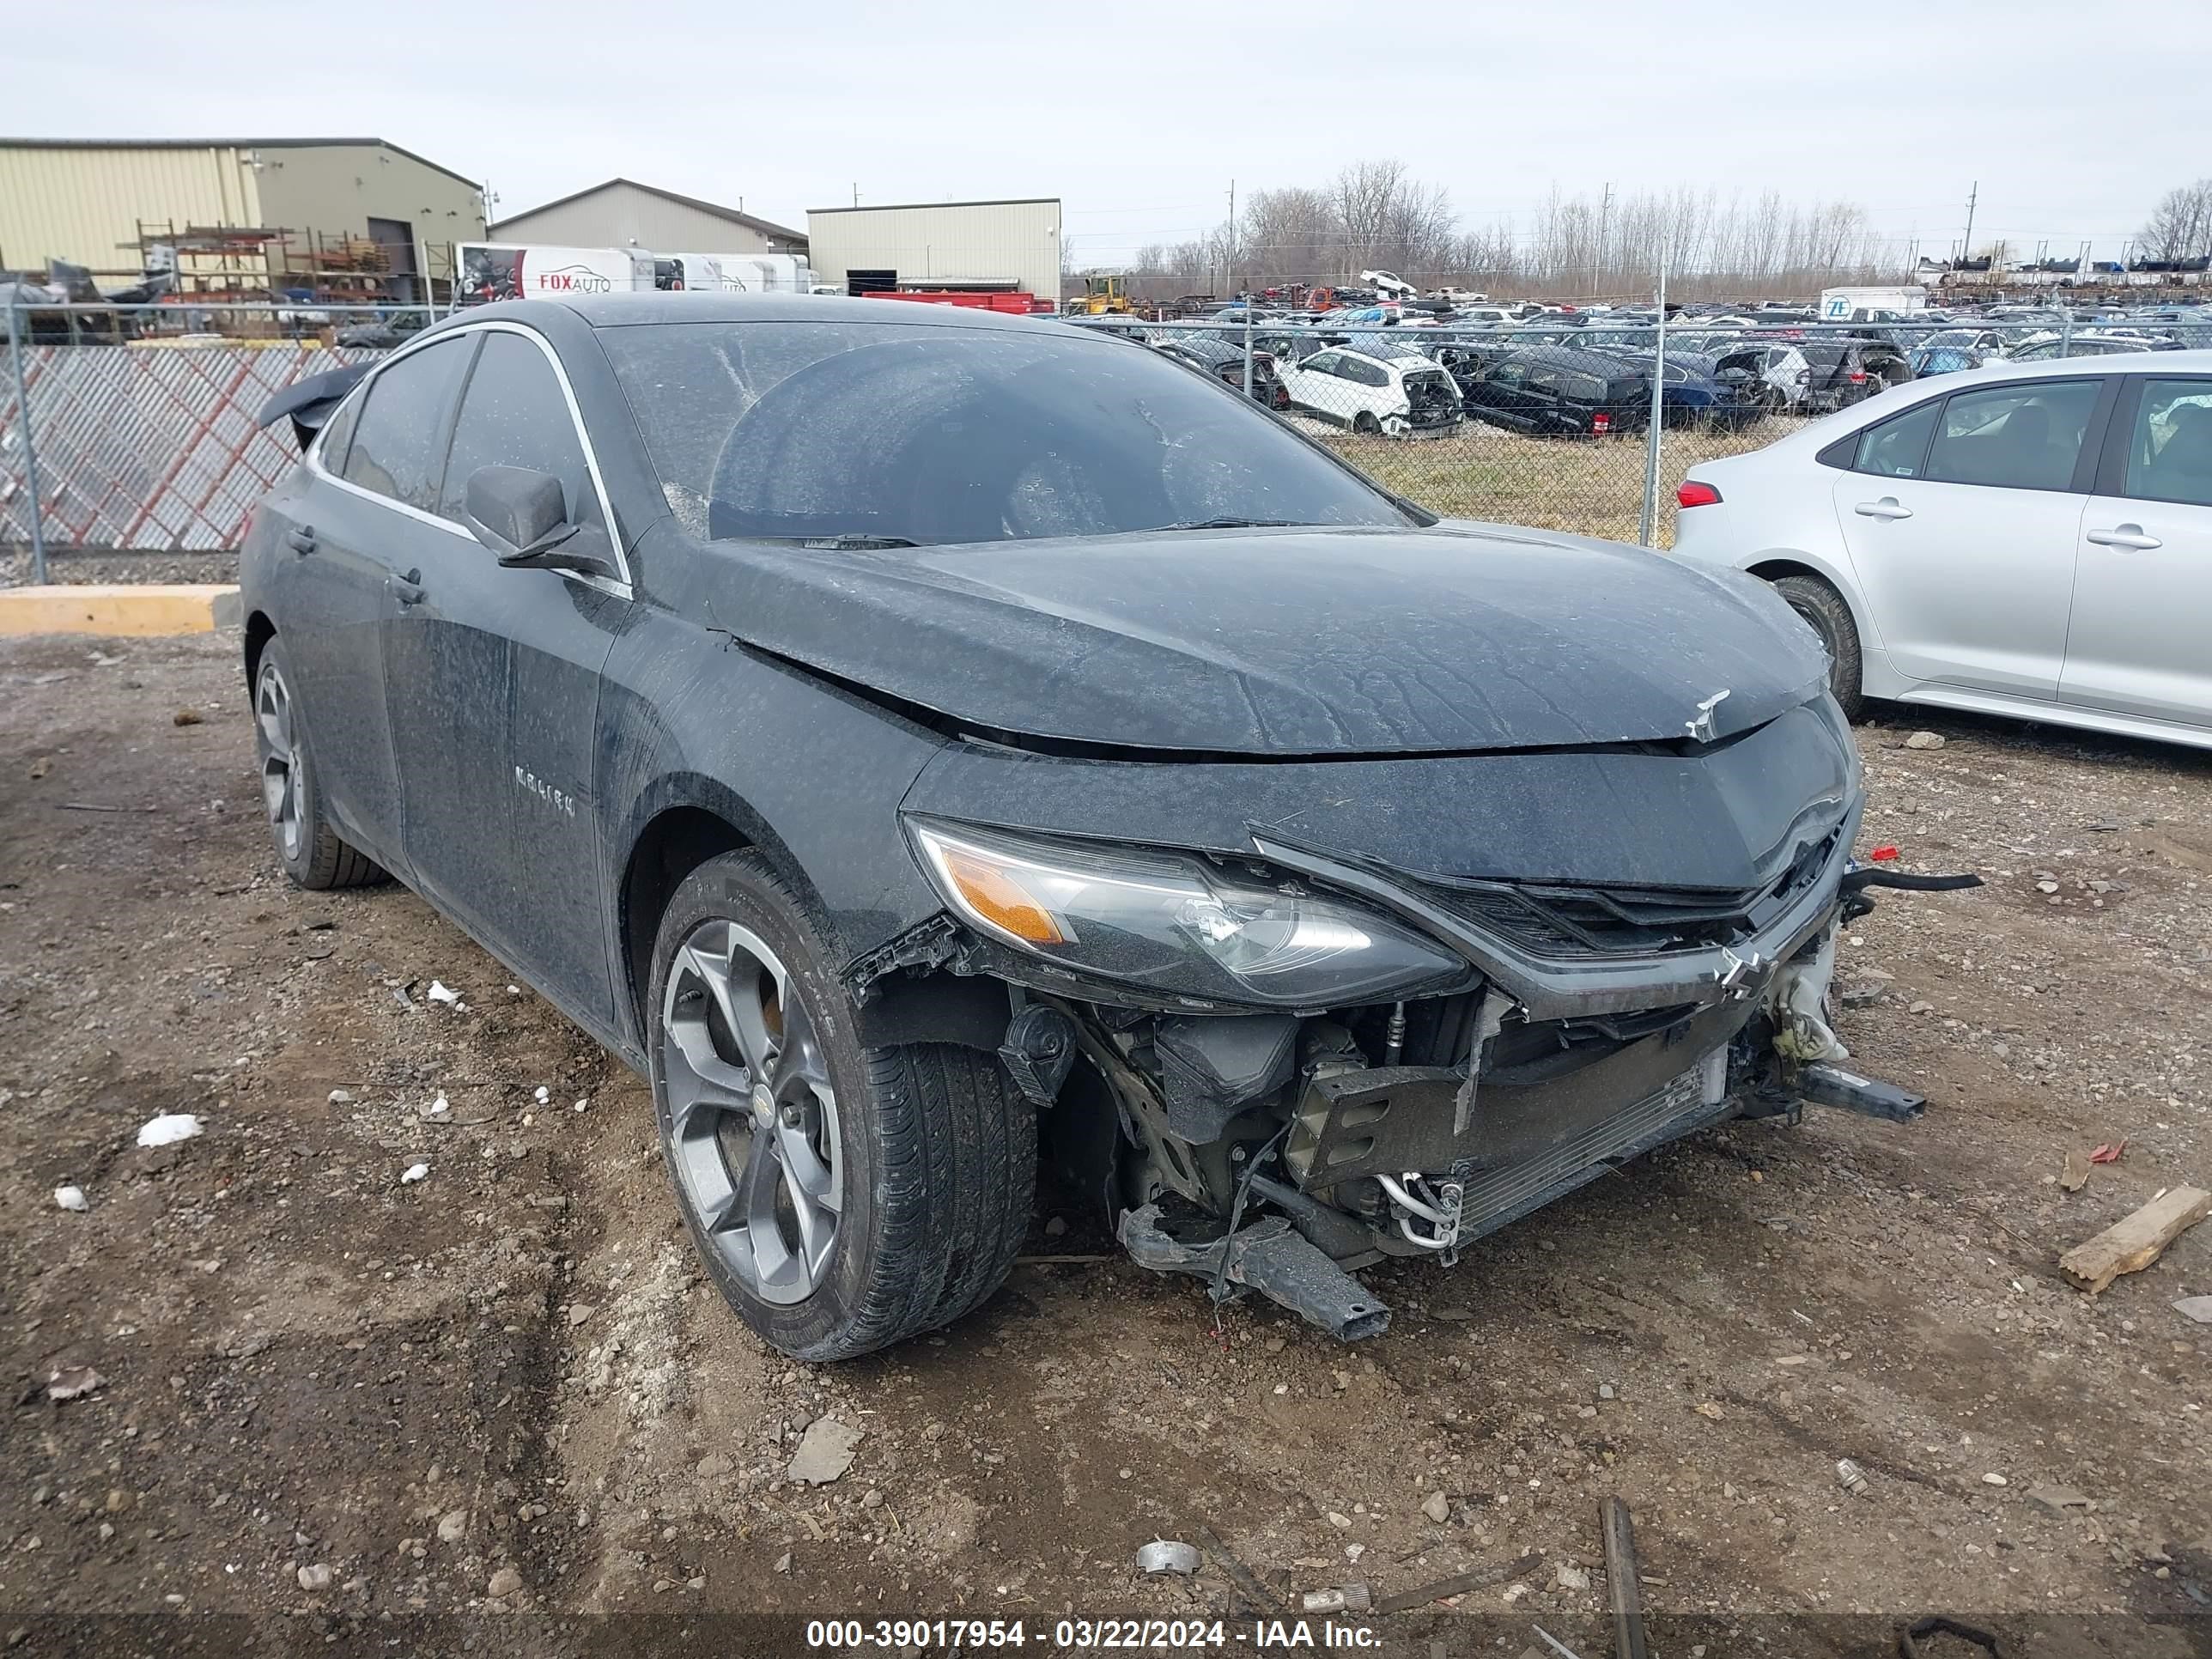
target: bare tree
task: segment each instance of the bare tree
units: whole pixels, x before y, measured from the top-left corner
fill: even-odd
[[[2212,256],[2212,178],[2206,178],[2174,188],[2163,196],[2136,237],[2138,248],[2142,258],[2156,262],[2172,263]]]

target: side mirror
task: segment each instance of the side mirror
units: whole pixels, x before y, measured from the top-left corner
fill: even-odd
[[[568,523],[561,481],[549,474],[521,467],[495,465],[478,469],[467,479],[463,514],[472,533],[498,556],[501,563],[511,563],[556,545],[574,533],[575,526]]]
[[[475,537],[493,551],[502,567],[574,570],[587,574],[612,574],[611,563],[592,554],[565,547],[581,526],[568,520],[562,483],[550,474],[520,467],[492,465],[471,473],[465,487],[464,517]]]

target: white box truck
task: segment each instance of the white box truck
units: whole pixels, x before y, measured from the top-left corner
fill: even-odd
[[[462,271],[457,302],[465,304],[525,298],[565,298],[615,292],[808,293],[812,289],[811,270],[805,256],[777,253],[717,254],[654,252],[640,248],[586,248],[536,245],[462,244],[458,250]]]
[[[644,250],[464,243],[457,249],[461,274],[457,302],[465,304],[524,298],[566,298],[613,292],[650,291],[655,287],[653,257]]]
[[[1858,322],[1886,320],[1925,309],[1929,301],[1926,289],[1917,285],[1881,287],[1841,287],[1825,289],[1820,295],[1820,320],[1826,322]]]

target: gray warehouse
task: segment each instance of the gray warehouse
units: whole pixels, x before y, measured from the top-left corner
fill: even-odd
[[[807,253],[807,234],[732,208],[617,177],[539,206],[502,218],[488,228],[487,235],[495,241],[588,246],[638,246],[653,250],[712,254]]]
[[[808,210],[811,259],[817,281],[859,293],[890,289],[944,287],[1023,291],[1054,302],[1060,295],[1062,210],[1059,198],[817,209]]]

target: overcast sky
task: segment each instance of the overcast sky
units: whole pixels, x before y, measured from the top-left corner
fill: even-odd
[[[3,125],[12,137],[378,136],[490,185],[496,218],[618,174],[800,226],[810,206],[1004,197],[1060,196],[1079,264],[1112,264],[1146,242],[1190,239],[1226,216],[1229,191],[1322,181],[1347,161],[1394,156],[1448,191],[1464,222],[1528,217],[1547,193],[1692,185],[1858,202],[1885,234],[1941,254],[1961,233],[1969,185],[1980,182],[1975,234],[2069,253],[2086,239],[2111,258],[2166,187],[2212,172],[2204,95],[2212,81],[2212,8],[2197,0],[2141,15],[2124,44],[2101,40],[2103,14],[2037,0],[1972,10],[1856,2],[1801,22],[1765,4],[1495,4],[1257,8],[1247,31],[1232,9],[1173,10],[1105,4],[896,5],[542,0],[525,8],[395,0],[347,12],[244,0],[210,8],[109,0],[96,9],[26,5],[9,21]]]

